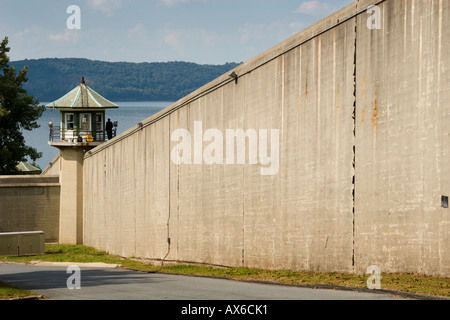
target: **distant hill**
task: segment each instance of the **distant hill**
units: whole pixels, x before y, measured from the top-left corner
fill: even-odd
[[[86,78],[86,84],[105,97],[113,102],[128,101],[175,101],[185,96],[220,76],[240,65],[236,63],[229,63],[222,65],[201,65],[193,63],[181,62],[153,63],[137,63],[119,62],[115,63],[74,58],[67,59],[48,59],[26,60],[11,62],[10,65],[15,65],[17,71],[28,65],[28,82],[24,86],[28,94],[32,95],[41,102],[51,102],[61,97],[79,84],[82,76]]]

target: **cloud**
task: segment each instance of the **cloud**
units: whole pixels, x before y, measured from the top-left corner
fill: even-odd
[[[186,3],[190,1],[188,0],[162,0],[162,5],[163,3],[166,7],[167,6],[171,7],[181,3]]]
[[[297,13],[311,15],[315,16],[316,15],[320,15],[326,13],[328,13],[331,9],[331,8],[327,3],[319,1],[320,0],[314,0],[310,1],[307,1],[302,3],[294,12]]]
[[[223,40],[223,36],[214,32],[208,30],[204,28],[177,29],[166,28],[163,32],[162,42],[165,44],[175,48],[181,48],[183,44],[196,43],[203,46],[213,46]]]
[[[141,24],[136,24],[135,27],[132,28],[128,30],[127,35],[129,39],[138,39],[142,40],[142,38],[146,36],[145,27]]]
[[[182,34],[180,31],[174,30],[166,30],[165,33],[163,40],[164,43],[174,48],[179,49],[181,48],[181,44]]]
[[[202,52],[203,55],[206,52],[215,52],[218,46],[220,46],[227,42],[225,40],[225,35],[203,28],[178,28],[168,25],[163,29],[161,29],[156,32],[156,36],[161,47],[160,48],[171,54],[173,60],[174,59],[178,60],[185,59],[187,53],[194,52]]]
[[[299,31],[305,29],[308,25],[306,23],[298,21],[294,21],[296,22],[292,22],[289,24],[289,28],[290,28],[294,30]]]
[[[282,41],[288,38],[298,31],[290,22],[282,20],[284,21],[275,21],[268,24],[256,24],[248,22],[242,25],[238,30],[239,38],[238,37],[239,47],[238,49],[242,56],[236,61],[245,61],[276,45]]]
[[[94,11],[98,11],[103,13],[108,16],[113,16],[115,12],[116,11],[122,7],[122,0],[92,0],[88,1],[89,5]]]
[[[29,27],[24,29],[23,31],[20,31],[15,34],[16,37],[21,40],[25,40],[31,38],[39,37],[45,33],[45,30],[39,26],[35,25],[33,25]]]
[[[240,39],[241,44],[246,44],[259,42],[263,42],[269,38],[274,39],[277,41],[281,41],[285,39],[288,35],[286,33],[286,25],[282,22],[276,21],[269,24],[260,24],[246,23],[239,29]]]
[[[181,4],[197,2],[203,2],[205,3],[209,1],[210,0],[161,0],[161,3],[166,6],[171,7]]]
[[[78,32],[74,30],[65,29],[65,32],[61,34],[62,33],[51,35],[49,36],[50,40],[52,40],[60,42],[77,42],[79,37],[79,32]]]

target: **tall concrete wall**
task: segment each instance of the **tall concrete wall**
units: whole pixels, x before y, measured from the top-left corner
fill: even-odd
[[[369,265],[378,264],[383,272],[402,271],[450,275],[448,229],[450,212],[440,208],[440,194],[450,193],[447,162],[449,111],[447,104],[449,72],[448,31],[449,6],[447,1],[389,0],[380,3],[373,1],[358,1],[236,68],[237,82],[224,75],[111,141],[93,150],[84,159],[84,243],[118,255],[232,266],[321,271],[364,272]],[[261,163],[253,164],[248,143],[246,164],[227,164],[224,149],[224,164],[208,164],[200,157],[201,164],[177,164],[171,158],[180,141],[171,138],[176,129],[187,129],[192,135],[192,151],[196,149],[195,134],[200,122],[204,133],[211,128],[226,135],[227,130],[279,130],[279,169],[275,175],[261,175]],[[382,23],[381,30],[368,28],[366,8],[372,4],[380,4]],[[203,141],[203,150],[207,152],[210,142]]]
[[[45,242],[59,242],[59,216],[60,194],[59,176],[0,176],[0,232],[16,232],[45,231]]]
[[[385,1],[380,7],[383,15],[382,30],[368,30],[362,17],[357,20],[357,58],[356,175],[355,253],[356,266],[360,272],[369,263],[380,265],[381,270],[418,272],[428,274],[450,274],[450,210],[441,208],[441,196],[450,194],[450,171],[449,154],[450,132],[450,25],[450,0],[425,1],[394,1]]]

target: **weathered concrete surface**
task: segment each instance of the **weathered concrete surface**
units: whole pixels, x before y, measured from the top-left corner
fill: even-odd
[[[59,161],[61,172],[60,176],[61,184],[60,209],[59,242],[65,244],[83,244],[83,162],[84,150],[81,148],[61,148]]]
[[[45,231],[45,242],[57,242],[59,239],[59,207],[60,193],[59,176],[0,176],[0,232],[16,232]]]
[[[134,128],[94,150],[85,159],[84,222],[84,243],[120,255],[221,265],[320,271],[365,272],[368,266],[378,264],[383,271],[410,271],[436,275],[450,275],[448,211],[440,208],[440,196],[449,193],[449,169],[445,157],[448,153],[449,110],[445,103],[449,96],[449,1],[410,0],[406,1],[390,0],[380,3],[382,30],[369,30],[365,9],[378,1],[357,1],[235,69],[239,77],[237,82],[224,75]],[[223,133],[228,129],[280,130],[279,170],[275,176],[261,176],[261,165],[243,164],[177,164],[170,160],[178,141],[171,141],[171,134],[178,129],[186,129],[194,135],[196,122],[201,122],[203,130],[216,129]]]
[[[45,176],[50,175],[59,176],[60,174],[61,169],[60,166],[60,153],[58,153],[58,154],[50,163],[44,170],[41,174]]]
[[[450,1],[404,1],[385,1],[380,5],[383,15],[382,30],[371,30],[365,27],[365,19],[358,17],[357,56],[356,177],[355,255],[357,271],[362,272],[369,264],[377,264],[382,270],[394,272],[401,271],[450,275],[450,211],[441,207],[441,196],[450,194],[449,176],[450,108],[448,103],[450,96]]]

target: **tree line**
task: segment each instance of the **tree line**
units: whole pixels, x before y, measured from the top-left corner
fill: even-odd
[[[43,155],[36,149],[26,145],[23,135],[23,130],[30,131],[39,127],[37,121],[45,110],[41,102],[52,102],[66,94],[80,83],[81,77],[85,77],[86,84],[111,101],[175,101],[185,96],[211,81],[235,68],[239,64],[229,63],[222,65],[202,65],[184,62],[150,63],[138,63],[93,61],[86,59],[42,59],[11,62],[8,54],[10,50],[7,36],[0,43],[0,175],[18,174],[17,164],[21,161],[30,160],[35,161]]]
[[[31,95],[40,101],[51,102],[63,96],[78,85],[82,76],[86,78],[86,84],[106,98],[112,101],[175,101],[185,96],[211,81],[240,65],[236,63],[228,63],[221,65],[202,65],[185,62],[145,63],[113,62],[96,61],[75,58],[57,59],[48,59],[26,60],[11,62],[17,70],[21,70],[28,65],[28,82],[24,84],[24,89]]]

